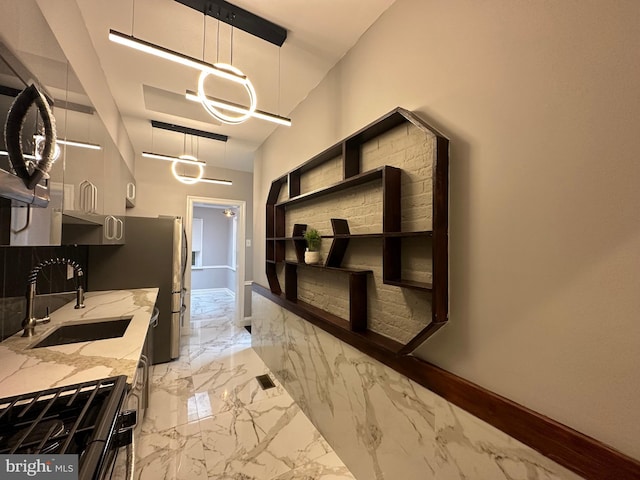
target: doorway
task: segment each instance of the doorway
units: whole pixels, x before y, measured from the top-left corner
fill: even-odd
[[[244,325],[244,305],[245,253],[244,243],[246,224],[246,202],[242,201],[204,197],[187,196],[187,213],[185,221],[189,255],[185,277],[185,285],[187,289],[185,300],[186,307],[183,333],[188,335],[191,331],[192,308],[209,305],[217,298],[225,299],[226,303],[234,306],[232,314],[236,325]]]

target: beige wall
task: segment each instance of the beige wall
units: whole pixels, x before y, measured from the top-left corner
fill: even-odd
[[[253,239],[253,213],[251,207],[253,203],[253,173],[210,167],[205,167],[204,178],[221,178],[233,181],[233,186],[202,183],[194,185],[186,185],[176,180],[171,173],[171,163],[139,157],[136,161],[135,177],[136,181],[136,204],[135,208],[127,210],[127,215],[150,217],[161,215],[173,215],[186,217],[187,196],[194,196],[245,201],[247,206],[246,211],[246,222],[245,239]],[[253,280],[253,258],[252,247],[245,247],[245,280]]]
[[[637,219],[640,206],[640,60],[635,46],[640,43],[640,3],[632,0],[568,2],[398,0],[292,114],[294,127],[277,129],[257,154],[255,173],[256,280],[264,286],[264,204],[270,181],[398,105],[411,109],[451,138],[450,257],[450,323],[420,349],[421,357],[596,438],[639,459],[640,411],[636,406],[640,393],[640,294],[640,224]]]

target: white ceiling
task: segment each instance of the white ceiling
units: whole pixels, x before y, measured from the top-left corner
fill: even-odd
[[[208,116],[200,105],[183,100],[186,89],[196,90],[198,73],[185,67],[112,43],[107,39],[110,28],[196,58],[212,62],[231,62],[231,27],[202,14],[173,0],[76,0],[101,64],[109,86],[137,155],[146,150],[173,155],[183,154],[184,135],[152,128],[148,120],[153,119],[230,136],[227,144],[201,138],[198,142],[199,156],[210,165],[248,171],[253,169],[253,153],[276,128],[288,128],[254,118],[237,126],[221,125]],[[237,29],[233,31],[233,65],[239,68],[250,78],[257,92],[258,109],[288,116],[367,29],[395,0],[234,0],[234,4],[287,29],[289,37],[281,48]],[[207,86],[208,94],[247,104],[241,92],[223,81],[212,81]],[[187,149],[191,148],[191,139],[187,139]]]

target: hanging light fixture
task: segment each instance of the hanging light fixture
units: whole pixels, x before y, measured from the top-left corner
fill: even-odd
[[[97,150],[103,149],[100,145],[83,142],[68,140],[63,140],[57,139],[53,157],[51,158],[54,162],[59,158],[61,151],[59,145],[64,145]],[[35,143],[35,155],[23,154],[24,158],[32,160],[39,160],[45,138],[43,135],[34,135]],[[4,156],[8,156],[8,152],[4,150],[0,150],[0,155]]]
[[[187,135],[186,131],[181,133],[185,134],[184,135],[183,144],[183,154],[176,156],[169,155],[150,152],[142,152],[142,157],[161,160],[170,161],[177,163],[194,164],[203,165],[207,163],[203,161],[200,161],[197,157],[193,155],[193,145],[191,145],[191,149],[190,153],[186,153],[186,139]],[[193,141],[193,135],[191,135],[191,144]],[[153,133],[153,122],[152,124],[152,135]],[[153,134],[152,136],[152,143],[153,141]]]
[[[198,91],[198,93],[188,90],[186,92],[185,98],[190,101],[201,103],[207,108],[206,105],[234,112],[248,115],[255,118],[272,122],[285,126],[291,126],[292,122],[290,118],[285,117],[256,109],[252,112],[249,108],[221,99],[205,95],[205,100],[203,101]]]
[[[142,157],[153,159],[163,160],[168,161],[180,163],[193,164],[203,164],[206,163],[197,159],[197,158],[190,155],[186,155],[174,156],[149,152],[142,152]]]
[[[233,125],[242,123],[252,117],[273,122],[282,125],[291,126],[290,119],[256,109],[257,105],[257,97],[255,89],[247,76],[239,69],[233,66],[233,38],[235,13],[228,14],[227,23],[231,23],[231,60],[229,64],[216,62],[212,64],[205,61],[206,28],[207,9],[203,9],[203,45],[202,60],[197,59],[138,38],[133,35],[135,15],[135,0],[134,0],[132,16],[131,36],[113,29],[109,30],[109,40],[124,46],[195,69],[200,71],[197,94],[188,91],[187,99],[197,101],[201,103],[206,112],[221,123]],[[230,102],[215,98],[207,97],[204,88],[205,80],[211,75],[243,85],[249,98],[249,106],[247,107]],[[219,49],[220,18],[218,21],[218,38],[217,45]],[[278,45],[280,46],[286,37],[286,30],[284,36]],[[238,113],[240,115],[232,115],[228,113]]]
[[[63,145],[94,150],[100,150],[102,149],[101,145],[86,142],[82,142],[73,140],[64,140],[56,139],[56,145],[54,153],[54,162],[59,157],[61,152],[59,145]],[[44,145],[45,139],[44,135],[34,135],[36,156],[38,156],[42,150]]]
[[[56,143],[64,145],[77,147],[95,150],[100,150],[102,149],[101,145],[84,142],[75,141],[69,140],[61,140],[57,139]]]
[[[226,155],[226,144],[228,137],[223,135],[202,131],[182,126],[151,120],[151,148],[153,148],[153,128],[156,127],[165,130],[182,133],[184,135],[183,146],[184,153],[178,156],[149,152],[148,151],[142,152],[142,157],[172,162],[172,175],[180,182],[191,185],[199,182],[226,185],[232,185],[232,181],[223,179],[212,179],[203,177],[206,162],[198,159],[199,155],[199,137],[225,142],[225,157]],[[197,165],[199,172],[195,175],[189,175],[182,173],[178,173],[177,164]],[[186,138],[189,134],[191,141],[189,153],[187,151],[187,146]],[[196,141],[195,148],[192,142]]]
[[[117,31],[110,29],[109,36],[109,40],[122,45],[186,66],[236,83],[243,84],[249,82],[248,78],[242,74],[238,74],[234,72],[180,53],[171,50],[137,38],[131,35],[127,35]]]
[[[23,157],[27,159],[34,160],[38,160],[38,158],[36,156],[28,154],[23,154]],[[9,155],[7,151],[5,150],[0,150],[0,155],[4,156],[8,156]]]
[[[257,102],[256,93],[252,83],[248,80],[243,85],[249,97],[250,106],[238,116],[229,115],[225,113],[213,103],[208,101],[204,89],[204,82],[210,73],[202,71],[199,77],[198,84],[198,97],[199,101],[210,115],[221,122],[232,125],[242,123],[249,119],[256,110]],[[232,65],[217,63],[216,65],[229,71],[242,75],[241,71]]]
[[[174,176],[179,180],[184,182],[182,183],[188,183],[192,184],[199,183],[207,183],[223,185],[229,186],[233,185],[233,182],[229,180],[219,179],[214,179],[202,177],[198,178],[198,177],[191,176],[184,174],[175,174],[174,172]]]
[[[249,97],[249,107],[238,115],[230,115],[226,113],[216,105],[208,102],[204,88],[204,83],[210,73],[202,71],[198,80],[198,88],[197,93],[199,101],[202,105],[207,113],[217,120],[223,123],[233,125],[242,123],[249,119],[252,113],[256,110],[257,100],[255,89],[250,81],[241,70],[233,66],[233,36],[234,28],[232,22],[231,27],[230,54],[230,63],[228,64],[219,62],[220,28],[220,23],[218,20],[217,39],[216,46],[217,50],[215,66],[220,69],[236,76],[247,78],[247,81],[243,85]],[[203,50],[202,48],[203,62],[205,57],[206,35],[206,12],[203,12]],[[233,20],[233,14],[230,19]]]
[[[197,183],[202,179],[204,172],[204,168],[201,162],[195,163],[191,162],[191,164],[197,165],[198,169],[198,175],[194,177],[195,176],[190,176],[182,174],[179,174],[176,170],[177,165],[181,162],[174,161],[171,168],[174,178],[183,183],[189,185]]]

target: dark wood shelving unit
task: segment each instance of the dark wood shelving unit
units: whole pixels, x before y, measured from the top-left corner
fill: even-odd
[[[367,183],[384,177],[389,170],[387,169],[395,169],[395,167],[383,166],[364,173],[353,176],[342,181],[321,189],[319,189],[303,194],[299,194],[276,204],[276,208],[278,207],[289,206],[300,202],[307,201],[336,192],[343,191],[347,189]]]
[[[407,288],[425,291],[432,291],[433,287],[432,283],[412,281],[413,280],[398,279],[400,280],[384,279],[383,283]]]
[[[340,267],[350,241],[350,233],[347,220],[345,219],[340,219],[332,218],[331,221],[333,232],[334,234],[329,253],[325,262],[325,267]]]
[[[267,199],[266,233],[267,255],[266,268],[269,290],[257,284],[252,287],[254,291],[414,381],[454,404],[545,455],[585,478],[640,478],[640,462],[588,436],[427,362],[410,354],[448,321],[448,140],[409,111],[398,108],[272,182]],[[297,268],[308,268],[296,262],[286,263],[277,245],[301,239],[285,235],[285,202],[277,203],[281,187],[288,183],[290,197],[301,203],[300,175],[339,156],[343,159],[343,180],[361,175],[360,147],[364,143],[406,122],[435,134],[436,146],[433,174],[433,231],[413,232],[400,232],[400,211],[384,208],[384,232],[370,234],[330,235],[322,238],[383,238],[383,276],[387,284],[424,291],[432,298],[432,321],[405,345],[369,330],[354,331],[350,322],[315,306],[297,299]],[[432,270],[433,284],[401,279],[402,240],[412,237],[428,238],[433,261]],[[285,271],[286,294],[281,291],[276,273],[279,265],[295,272],[292,277]],[[306,200],[311,200],[321,194],[317,191],[307,195]],[[400,196],[400,192],[388,189],[384,194]]]
[[[414,232],[389,232],[385,233],[381,232],[373,233],[366,233],[358,234],[354,233],[346,234],[322,235],[320,236],[325,239],[344,238],[356,239],[361,238],[374,238],[397,237],[405,238],[412,237],[432,237],[432,231],[416,231]],[[290,236],[288,237],[270,237],[266,238],[267,241],[298,240],[304,240],[304,236]]]
[[[266,272],[270,290],[295,312],[304,311],[303,318],[313,318],[313,322],[329,331],[341,328],[358,335],[357,341],[371,344],[391,355],[409,354],[448,321],[448,139],[408,110],[397,108],[391,112],[273,181],[266,201]],[[409,123],[435,136],[435,155],[433,166],[432,231],[403,231],[401,227],[401,169],[387,165],[361,172],[361,148],[363,144],[405,123]],[[383,284],[430,293],[432,305],[432,321],[407,344],[403,345],[367,329],[367,278],[374,273],[370,270],[357,270],[342,267],[343,258],[352,239],[382,238]],[[333,241],[324,265],[304,265],[305,241],[303,235],[306,225],[296,224],[290,237],[285,230],[286,208],[357,187],[371,182],[380,182],[382,187],[382,232],[359,234],[349,233],[348,219],[332,219],[333,235],[321,235]],[[350,310],[349,319],[342,319],[298,299],[298,268],[314,268],[349,275],[349,296]],[[427,248],[431,248],[433,283],[421,282],[402,278],[403,238],[424,238],[429,240]],[[343,168],[343,180],[303,194],[301,190],[301,175],[337,157],[341,157]],[[293,242],[297,261],[285,261],[286,242]],[[278,265],[284,265],[285,288],[283,293],[278,278]],[[285,184],[288,188],[288,199],[280,200],[280,191]]]
[[[285,261],[285,264],[301,266],[329,271],[333,271],[342,273],[363,275],[364,274],[372,274],[374,271],[367,269],[355,269],[338,267],[334,267],[317,264],[309,264],[302,262]]]
[[[348,274],[349,278],[349,311],[348,328],[352,331],[366,331],[367,327],[367,275],[374,273],[370,270],[361,270],[342,268],[327,267],[323,265],[309,264],[287,261],[285,263],[285,297],[288,301],[298,303],[297,290],[297,273],[298,267],[319,269],[327,271]]]
[[[293,234],[291,238],[293,241],[297,260],[300,264],[304,262],[304,256],[306,245],[306,241],[303,235],[306,230],[307,226],[306,224],[295,224],[293,228]]]

